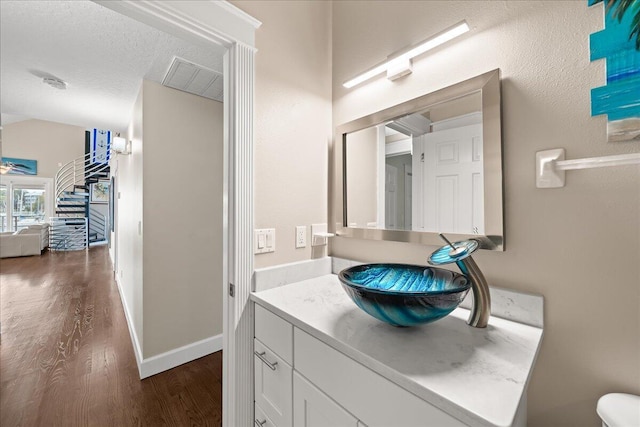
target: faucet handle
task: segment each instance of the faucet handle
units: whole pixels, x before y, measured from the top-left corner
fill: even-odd
[[[456,262],[469,257],[473,252],[479,248],[479,242],[474,239],[460,241],[452,243],[440,232],[440,236],[447,244],[432,253],[427,262],[432,265],[443,265]]]
[[[431,254],[427,262],[432,265],[442,265],[456,262],[462,273],[469,277],[474,298],[468,321],[468,324],[474,327],[485,328],[488,323],[491,311],[491,301],[489,288],[484,276],[475,262],[470,255],[479,248],[479,241],[473,239],[460,241],[452,243],[442,234],[439,235],[447,244]]]

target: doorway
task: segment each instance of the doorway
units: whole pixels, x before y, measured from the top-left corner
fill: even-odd
[[[223,173],[224,179],[223,256],[223,425],[251,425],[253,416],[253,402],[252,384],[246,380],[248,372],[252,372],[252,331],[253,315],[249,299],[253,270],[253,109],[255,64],[254,33],[261,23],[226,2],[148,2],[95,0],[97,3],[137,20],[200,45],[225,47],[224,66],[224,147]]]

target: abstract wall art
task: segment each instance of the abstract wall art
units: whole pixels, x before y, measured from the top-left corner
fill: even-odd
[[[640,0],[588,0],[589,7],[598,3],[604,3],[604,29],[590,35],[590,61],[605,59],[606,63],[606,85],[591,89],[591,116],[606,114],[608,119],[607,130],[608,140],[612,142],[619,141],[640,140]]]

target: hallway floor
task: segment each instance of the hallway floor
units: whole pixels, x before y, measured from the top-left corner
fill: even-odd
[[[0,346],[0,426],[221,426],[222,402],[222,353],[219,352],[140,381],[123,308],[113,276],[107,246],[76,252],[46,252],[41,256],[0,259],[0,316],[2,331]]]

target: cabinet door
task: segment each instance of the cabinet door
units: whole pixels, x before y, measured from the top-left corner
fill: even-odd
[[[467,427],[462,422],[359,363],[296,327],[294,333],[295,370],[361,421],[370,427],[407,427],[426,426],[449,427]]]
[[[256,353],[254,357],[255,379],[255,401],[273,423],[279,427],[291,427],[292,423],[292,367],[279,357],[258,340],[254,339],[254,349]]]
[[[358,427],[358,420],[336,403],[314,386],[294,371],[293,378],[294,397],[293,404],[294,427],[345,427],[349,426],[354,427]]]

